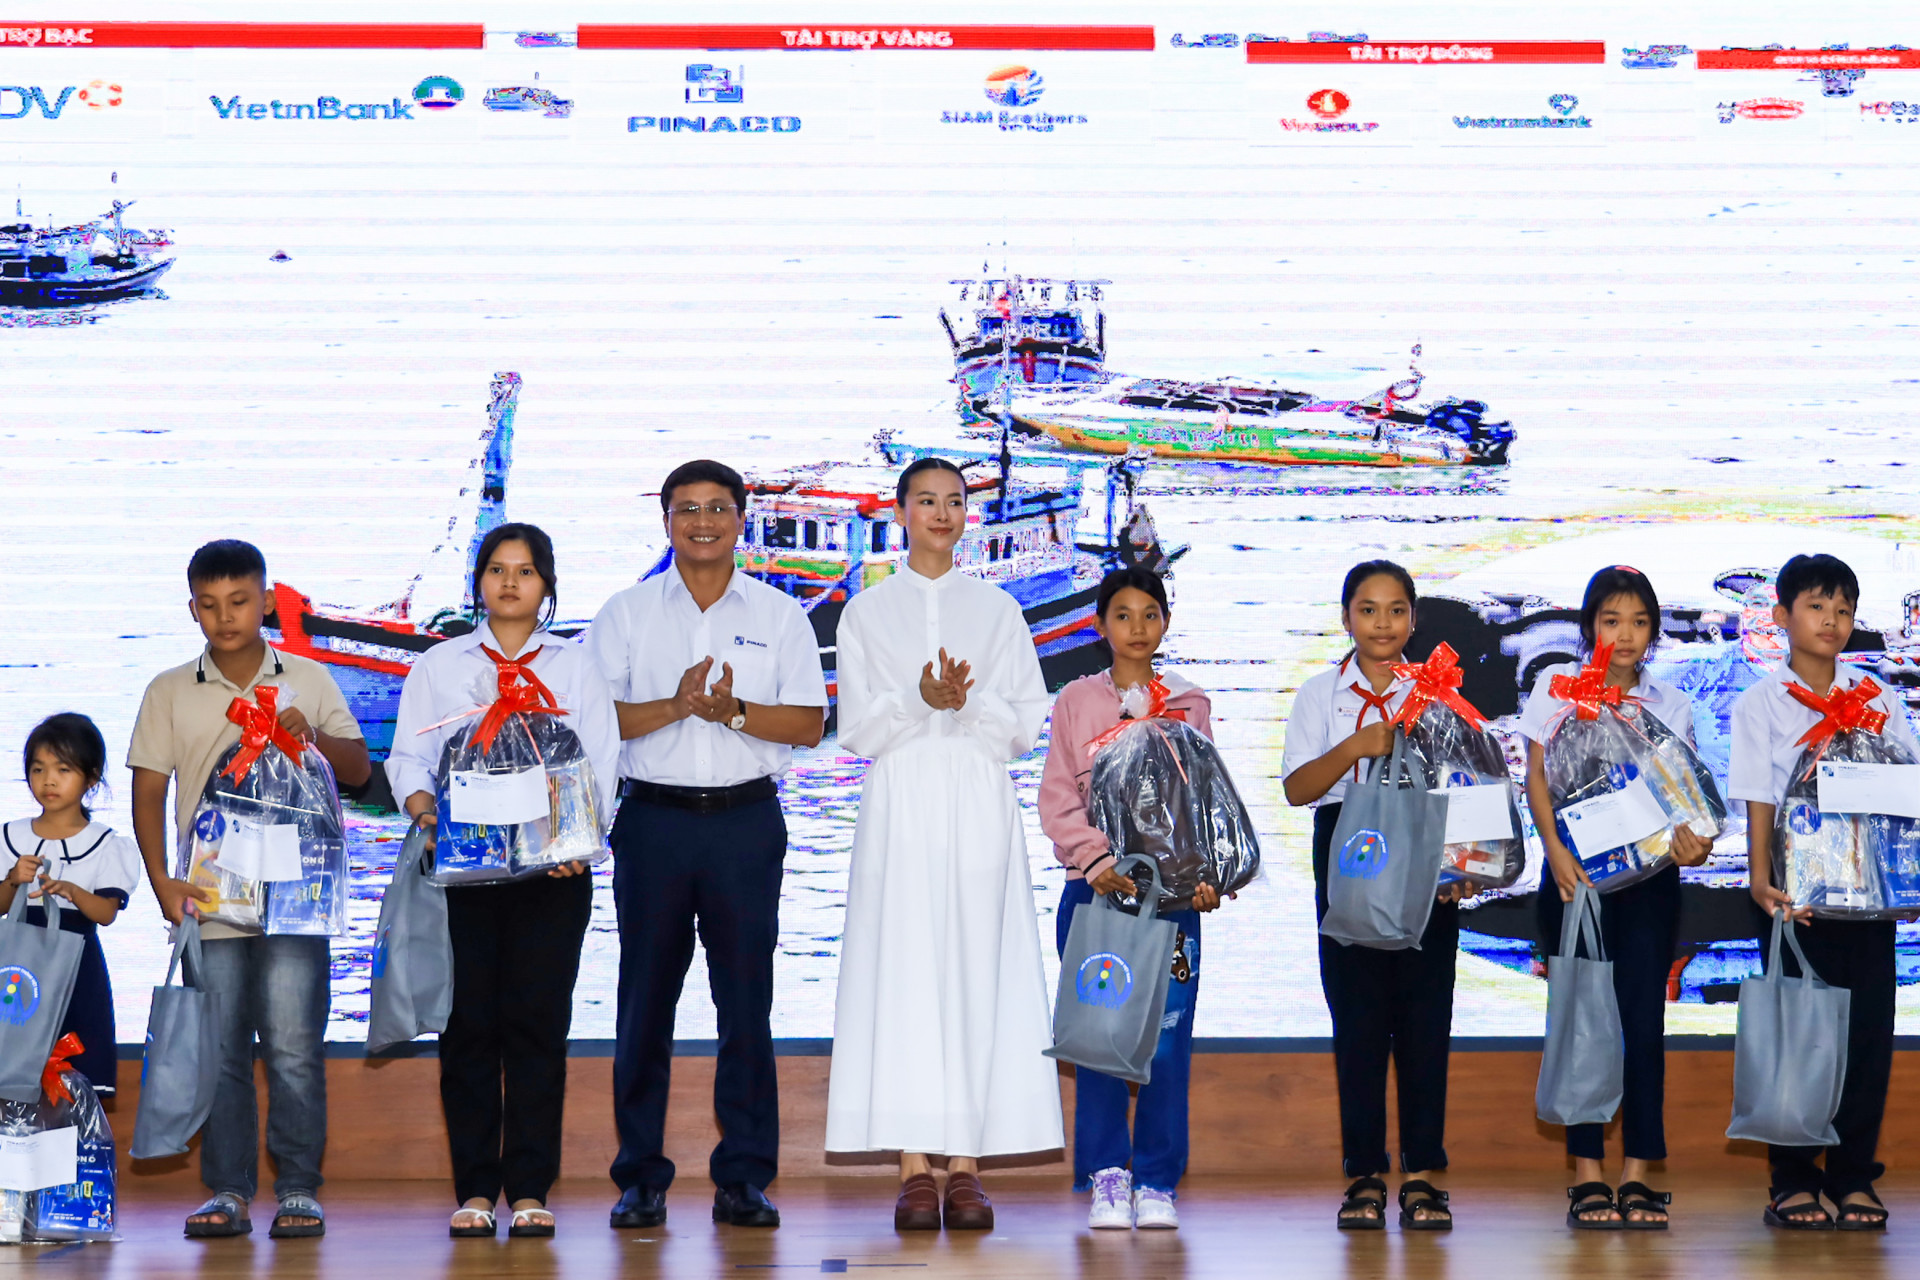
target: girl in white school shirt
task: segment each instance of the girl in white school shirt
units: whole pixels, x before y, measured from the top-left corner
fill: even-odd
[[[1447,1231],[1453,1223],[1447,1194],[1431,1181],[1448,1165],[1443,1143],[1453,994],[1459,926],[1457,886],[1441,891],[1418,949],[1388,951],[1318,939],[1322,982],[1332,1024],[1345,1174],[1351,1181],[1336,1217],[1340,1230],[1384,1229],[1388,1171],[1385,1085],[1390,1055],[1398,1082],[1400,1159],[1404,1177],[1398,1196],[1402,1230]],[[1373,560],[1352,567],[1341,588],[1342,621],[1354,647],[1337,665],[1304,681],[1289,714],[1282,775],[1289,804],[1314,806],[1313,862],[1317,920],[1325,917],[1331,844],[1346,786],[1360,779],[1364,762],[1392,751],[1393,723],[1409,685],[1394,674],[1414,624],[1415,588],[1408,571],[1392,561]]]
[[[544,1203],[559,1168],[570,1015],[580,952],[591,909],[592,882],[584,863],[570,863],[530,880],[450,886],[446,892],[454,962],[452,1011],[439,1045],[442,1096],[459,1208],[452,1216],[449,1235],[491,1237],[496,1233],[495,1205],[503,1196],[512,1211],[511,1236],[552,1236],[555,1219]],[[491,701],[499,686],[499,659],[523,665],[553,693],[591,762],[602,815],[612,815],[619,741],[612,694],[586,649],[544,630],[554,611],[557,583],[551,541],[532,524],[504,524],[487,533],[476,553],[470,590],[487,615],[471,633],[441,642],[417,659],[403,686],[387,768],[392,788],[408,815],[435,826],[437,774],[445,741],[471,720],[455,718]]]

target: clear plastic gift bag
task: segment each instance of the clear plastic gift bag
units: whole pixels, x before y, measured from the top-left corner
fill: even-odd
[[[1090,821],[1106,835],[1117,859],[1140,854],[1155,859],[1163,884],[1158,910],[1184,909],[1202,882],[1224,894],[1237,891],[1257,877],[1260,866],[1259,845],[1253,822],[1214,744],[1198,729],[1164,715],[1167,688],[1157,679],[1150,684],[1147,714],[1125,722],[1095,740],[1088,799]]]
[[[479,717],[447,738],[436,779],[438,821],[431,881],[441,885],[508,880],[539,874],[566,862],[596,862],[611,855],[592,766],[577,735],[559,718],[564,715],[550,691],[526,667],[496,659],[500,673],[495,699],[470,714]]]
[[[1525,869],[1526,849],[1515,791],[1502,745],[1480,712],[1458,692],[1464,678],[1455,651],[1443,642],[1421,663],[1394,664],[1395,675],[1414,682],[1397,718],[1407,731],[1408,746],[1422,764],[1429,788],[1500,787],[1504,792],[1508,836],[1488,836],[1445,844],[1440,884],[1465,882],[1478,888],[1504,888],[1513,884]]]
[[[332,769],[318,750],[289,736],[278,724],[280,688],[261,684],[252,702],[236,697],[227,716],[242,727],[242,739],[221,756],[207,782],[179,854],[178,875],[196,887],[213,889],[216,901],[195,903],[201,919],[277,934],[338,935],[346,933],[348,861],[341,804]]]
[[[1549,688],[1553,697],[1569,704],[1544,746],[1544,766],[1558,834],[1600,892],[1607,893],[1649,877],[1672,863],[1672,832],[1681,824],[1706,841],[1716,840],[1725,828],[1728,811],[1709,770],[1684,738],[1605,681],[1611,646],[1597,650],[1589,664],[1574,675],[1555,675]],[[1624,840],[1590,834],[1583,840],[1578,833],[1645,829],[1645,833]]]
[[[44,1096],[38,1105],[44,1130],[74,1127],[77,1162],[75,1182],[31,1192],[25,1197],[22,1234],[25,1239],[49,1241],[115,1240],[116,1163],[114,1138],[101,1103],[87,1079],[67,1065],[67,1060],[82,1051],[78,1039],[69,1033],[60,1042],[43,1078]]]
[[[1802,740],[1805,745],[1776,814],[1773,868],[1774,882],[1799,906],[1811,907],[1815,916],[1859,919],[1888,918],[1920,908],[1920,822],[1900,815],[1821,811],[1818,771],[1821,762],[1904,765],[1917,763],[1901,741],[1882,735],[1886,716],[1870,705],[1881,686],[1867,677],[1848,689],[1834,689],[1826,699],[1789,683],[1788,692],[1825,716]]]

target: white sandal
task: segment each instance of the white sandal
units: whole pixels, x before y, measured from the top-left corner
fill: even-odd
[[[450,1222],[449,1232],[450,1238],[493,1238],[497,1231],[497,1220],[493,1210],[462,1207],[452,1215],[454,1221]],[[476,1220],[473,1225],[461,1226],[456,1222],[464,1215],[470,1215]]]
[[[555,1235],[555,1223],[553,1214],[544,1206],[514,1211],[508,1233],[509,1238],[549,1238]],[[536,1220],[536,1215],[543,1217],[545,1221]]]

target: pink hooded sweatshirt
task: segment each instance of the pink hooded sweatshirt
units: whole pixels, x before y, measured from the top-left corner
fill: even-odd
[[[1085,747],[1091,740],[1122,721],[1122,702],[1109,671],[1083,677],[1070,683],[1057,696],[1052,713],[1050,742],[1039,791],[1039,810],[1042,829],[1053,842],[1056,857],[1066,868],[1069,881],[1097,875],[1111,856],[1106,836],[1089,822],[1086,795],[1092,764]],[[1176,675],[1160,676],[1169,691],[1166,711],[1211,738],[1210,699],[1203,690]]]

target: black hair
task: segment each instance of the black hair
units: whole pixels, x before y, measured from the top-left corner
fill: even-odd
[[[951,473],[959,481],[964,502],[966,491],[966,479],[960,468],[951,461],[935,456],[924,456],[909,464],[900,475],[896,487],[896,508],[903,508],[911,479],[916,475],[933,469]]]
[[[1799,597],[1808,593],[1840,597],[1851,607],[1858,607],[1859,585],[1855,573],[1845,562],[1834,556],[1822,553],[1795,555],[1784,564],[1776,578],[1776,596],[1778,603],[1790,611]]]
[[[747,502],[746,488],[742,477],[736,470],[722,463],[708,459],[697,459],[679,465],[672,470],[662,485],[660,499],[663,512],[669,512],[675,491],[683,486],[699,483],[710,483],[722,486],[729,490],[741,515],[745,514]]]
[[[546,605],[537,624],[543,628],[551,623],[557,609],[557,577],[552,543],[548,535],[537,526],[525,523],[504,523],[487,532],[477,549],[471,573],[470,585],[475,611],[484,609],[480,583],[487,566],[497,549],[505,542],[520,541],[527,545],[535,570],[542,579],[546,594]]]
[[[1653,631],[1648,652],[1659,641],[1661,634],[1661,613],[1658,598],[1650,579],[1638,569],[1624,565],[1614,565],[1595,572],[1586,587],[1579,616],[1579,631],[1582,651],[1590,655],[1596,647],[1597,615],[1607,601],[1617,596],[1630,596],[1638,599],[1648,612]]]
[[[1406,569],[1397,563],[1386,559],[1374,559],[1356,564],[1349,570],[1343,582],[1341,594],[1341,609],[1344,616],[1361,586],[1369,578],[1382,575],[1394,578],[1403,589],[1410,608],[1417,604],[1417,594],[1413,579]]]
[[[1110,570],[1102,579],[1097,591],[1096,616],[1104,621],[1109,606],[1120,591],[1131,588],[1147,594],[1159,604],[1164,619],[1171,616],[1164,581],[1160,576],[1138,565]]]
[[[190,588],[198,588],[201,584],[220,580],[258,577],[265,588],[266,570],[263,553],[253,544],[237,539],[219,539],[200,546],[192,555],[187,571]]]
[[[86,792],[90,792],[102,783],[107,763],[106,746],[101,732],[89,717],[79,713],[63,712],[47,717],[30,731],[23,748],[23,773],[30,778],[34,757],[42,748],[52,754],[56,759],[81,773],[87,780]],[[82,815],[91,820],[91,810],[84,803],[80,806]]]

